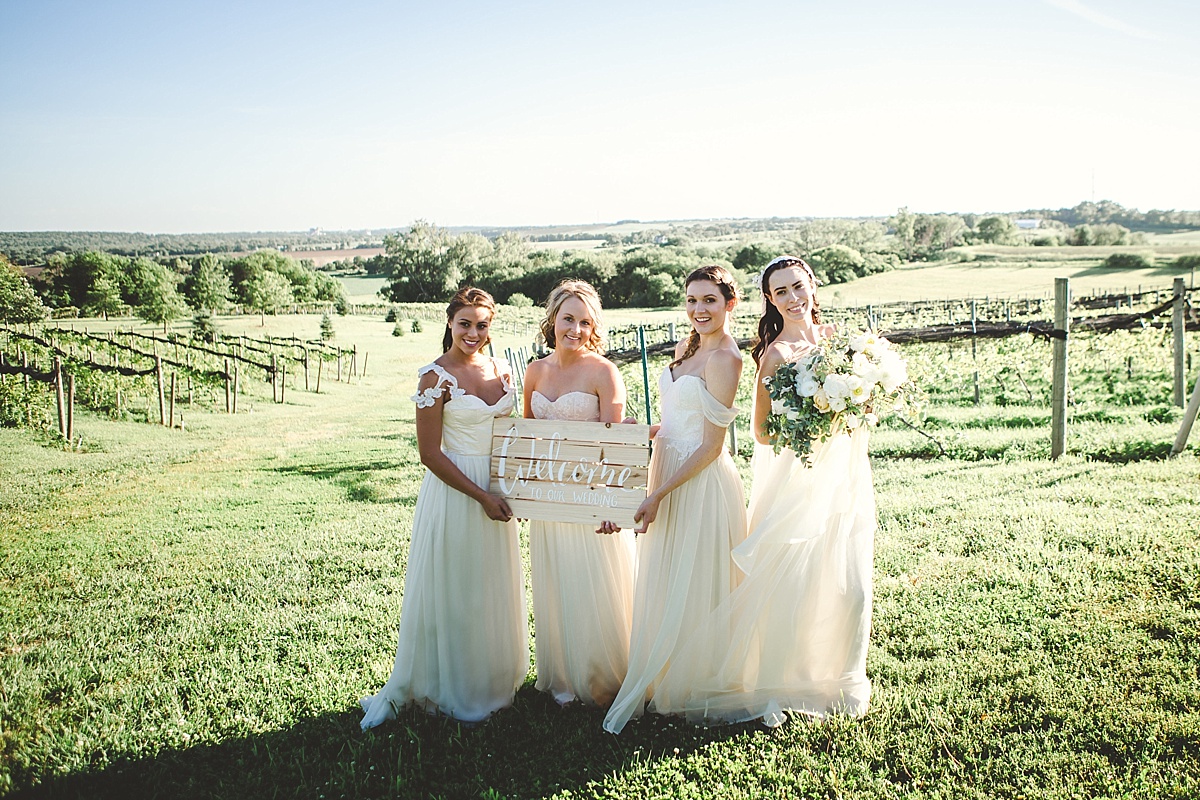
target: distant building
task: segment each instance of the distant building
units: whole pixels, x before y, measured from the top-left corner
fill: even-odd
[[[1015,223],[1018,229],[1026,230],[1030,230],[1039,228],[1041,220],[1039,219],[1017,219]]]

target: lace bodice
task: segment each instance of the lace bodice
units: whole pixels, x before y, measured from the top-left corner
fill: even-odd
[[[531,399],[531,407],[535,418],[553,420],[600,421],[599,398],[594,394],[578,391],[568,392],[552,401],[534,389]]]
[[[727,427],[736,417],[739,409],[725,407],[709,393],[703,380],[700,376],[687,375],[674,379],[669,367],[662,372],[659,383],[662,419],[660,429],[655,439],[656,443],[666,444],[686,453],[692,452],[702,444],[705,419],[721,427]]]
[[[492,359],[505,390],[500,399],[489,405],[484,400],[461,389],[455,377],[437,364],[430,364],[418,370],[418,378],[431,371],[438,375],[438,382],[431,388],[414,394],[411,399],[420,407],[431,407],[441,395],[449,394],[443,406],[442,450],[448,453],[477,456],[491,456],[492,425],[495,418],[509,416],[514,408],[515,392],[507,362],[500,359]]]

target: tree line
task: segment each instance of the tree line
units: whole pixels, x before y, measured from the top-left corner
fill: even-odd
[[[106,317],[132,313],[149,322],[165,325],[193,313],[197,328],[211,331],[211,315],[236,304],[265,314],[293,304],[328,302],[344,313],[348,306],[341,282],[277,251],[265,250],[235,257],[207,253],[192,258],[177,257],[167,263],[143,256],[131,257],[96,251],[52,254],[34,281],[28,281],[20,269],[0,255],[0,322],[29,322],[44,318],[49,313]]]

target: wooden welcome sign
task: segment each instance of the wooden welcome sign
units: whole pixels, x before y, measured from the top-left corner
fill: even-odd
[[[607,520],[625,528],[634,527],[633,514],[645,498],[650,457],[648,425],[511,418],[495,419],[491,455],[490,494],[505,498],[517,518],[596,525]]]

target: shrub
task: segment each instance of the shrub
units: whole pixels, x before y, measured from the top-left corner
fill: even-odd
[[[328,313],[327,313],[322,316],[320,327],[322,340],[327,341],[333,339],[335,334],[331,319]]]
[[[396,322],[391,335],[398,337],[405,336],[407,332],[405,325],[401,322]]]
[[[385,322],[390,322],[395,323],[398,318],[398,310],[394,307],[390,307],[387,312],[385,318]]]
[[[507,303],[508,305],[520,308],[532,307],[533,301],[526,295],[520,292],[516,292],[509,296]]]
[[[1133,253],[1115,253],[1107,257],[1102,263],[1105,268],[1114,269],[1139,269],[1148,268],[1153,265],[1142,255]]]
[[[420,333],[423,329],[419,319],[412,320],[411,328],[412,332],[416,333]]]
[[[211,311],[204,309],[200,309],[192,319],[192,338],[199,341],[211,343],[215,341],[216,337],[216,330]]]

